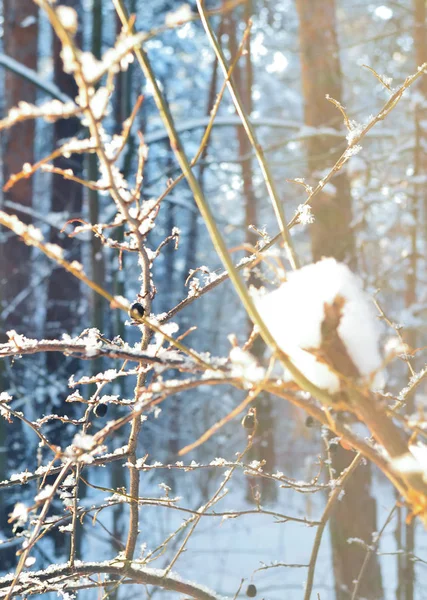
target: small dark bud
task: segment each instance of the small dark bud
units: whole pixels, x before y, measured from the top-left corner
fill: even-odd
[[[243,418],[241,423],[244,428],[247,429],[252,430],[255,428],[256,422],[255,415],[252,413],[247,413]]]
[[[137,302],[134,302],[130,307],[129,311],[129,315],[132,319],[137,320],[144,316],[145,312],[145,308],[144,307],[141,303]]]
[[[23,534],[24,528],[24,527],[19,525],[14,528],[14,533],[17,535],[21,534],[22,532]]]
[[[104,417],[106,414],[108,410],[108,408],[107,404],[103,403],[99,404],[97,404],[94,409],[94,412],[97,417]]]
[[[315,420],[312,416],[308,416],[305,421],[305,426],[309,428],[313,427],[315,424]]]
[[[257,593],[257,589],[255,585],[253,584],[249,584],[246,591],[246,595],[249,597],[255,597]]]

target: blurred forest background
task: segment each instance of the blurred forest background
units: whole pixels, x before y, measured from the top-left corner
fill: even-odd
[[[234,57],[249,18],[253,20],[248,49],[237,65],[233,77],[262,144],[288,216],[305,200],[304,188],[286,181],[300,177],[313,186],[327,173],[346,146],[342,114],[326,98],[327,93],[344,105],[350,118],[363,125],[381,108],[390,93],[366,66],[380,73],[392,89],[427,60],[426,0],[249,0],[238,3],[207,1],[207,9],[221,9],[210,18],[227,57]],[[427,79],[426,75],[407,91],[397,108],[364,139],[362,148],[312,203],[316,223],[293,230],[297,250],[305,263],[328,255],[347,262],[376,296],[390,323],[384,326],[384,342],[398,330],[413,349],[425,346],[427,301]],[[267,600],[302,598],[306,568],[277,567],[254,573],[264,563],[308,564],[315,531],[301,523],[276,524],[272,518],[257,515],[219,523],[216,519],[203,521],[180,561],[180,572],[233,597],[242,578],[257,585],[257,597]],[[137,340],[137,330],[126,326],[124,317],[35,249],[24,245],[13,233],[0,230],[0,342],[6,341],[5,331],[12,329],[38,339],[80,334],[86,327],[97,327],[107,339]],[[136,16],[136,30],[159,31],[144,44],[188,155],[196,153],[223,78],[192,2],[187,3],[195,18],[190,23],[164,29],[169,14],[181,8],[183,0],[126,0],[128,11]],[[132,255],[126,255],[119,271],[117,253],[87,233],[71,238],[61,230],[69,219],[82,218],[92,223],[109,222],[110,198],[48,172],[39,171],[0,196],[0,208],[42,229],[46,239],[65,248],[67,260],[81,261],[89,275],[112,293],[134,301],[139,290],[139,269]],[[226,92],[209,141],[195,170],[236,262],[247,254],[243,244],[253,244],[261,237],[249,224],[273,237],[278,230],[257,163],[230,98]],[[46,17],[31,0],[1,0],[0,83],[1,117],[21,101],[40,104],[53,96],[62,99],[77,95],[73,79],[63,72],[59,46]],[[349,600],[362,563],[396,500],[390,484],[367,464],[356,472],[332,517],[320,549],[314,589],[323,599]],[[221,267],[185,180],[166,196],[148,243],[154,249],[176,226],[180,231],[179,251],[168,243],[156,264],[154,313],[167,312],[189,294],[186,282],[190,270],[204,265],[211,274]],[[370,559],[355,598],[409,600],[427,598],[427,538],[421,524],[406,521],[406,508],[396,509]],[[119,133],[139,94],[145,95],[121,165],[126,177],[136,171],[139,128],[150,150],[144,174],[143,199],[157,198],[180,172],[154,102],[152,92],[136,63],[118,77],[112,108],[106,121],[109,134]],[[166,464],[178,460],[178,450],[195,439],[242,400],[245,393],[213,386],[172,396],[145,424],[138,454]],[[326,453],[321,429],[307,427],[305,414],[265,394],[256,401],[260,425],[250,460],[266,460],[266,470],[309,481],[318,471],[318,456]],[[73,405],[64,405],[70,374],[84,375],[103,368],[101,359],[92,364],[50,353],[0,363],[0,388],[14,395],[15,405],[31,420],[49,412],[72,415]],[[181,330],[196,324],[191,340],[193,348],[220,356],[229,350],[228,334],[235,332],[242,344],[251,329],[230,284],[226,282],[176,315]],[[76,118],[56,122],[28,121],[2,133],[0,161],[2,185],[26,163],[35,163],[69,137],[83,137],[83,127]],[[306,494],[283,488],[274,480],[241,476],[225,502],[236,511],[254,507],[259,499],[263,507],[317,520],[326,501],[326,493]],[[103,0],[62,0],[78,12],[80,45],[98,57],[112,45],[121,27],[112,4]],[[146,496],[163,481],[195,508],[201,505],[218,483],[216,471],[202,469],[189,472],[153,469],[142,478]],[[16,420],[12,426],[0,421],[0,482],[37,461],[37,439]],[[112,507],[101,525],[80,531],[79,555],[101,559],[120,549],[127,533],[123,506]],[[232,459],[245,442],[245,433],[237,419],[184,459],[205,463],[218,456]],[[10,487],[0,494],[0,569],[6,571],[14,566],[17,540],[6,517],[24,491]],[[141,529],[151,549],[179,525],[181,517],[170,510],[146,507],[141,512]],[[38,569],[67,558],[67,534],[53,533],[36,547]],[[57,158],[54,165],[86,178],[98,179],[96,157],[72,155],[69,159]],[[126,470],[117,462],[108,472],[98,470],[90,483],[118,488],[126,485]],[[398,392],[409,379],[406,363],[395,366],[389,388]],[[330,461],[338,473],[349,463],[352,454],[335,445]],[[427,400],[422,384],[408,403],[407,412],[423,411]],[[49,431],[52,441],[71,435],[66,426],[54,420]],[[110,393],[130,398],[132,391],[124,379],[115,381]],[[91,504],[92,488],[82,486],[82,503]],[[413,358],[414,369],[425,366],[422,351]],[[135,593],[125,585],[116,594],[124,599]],[[153,564],[161,568],[169,561],[167,552]],[[212,275],[197,272],[202,283]],[[172,596],[159,590],[153,595]]]

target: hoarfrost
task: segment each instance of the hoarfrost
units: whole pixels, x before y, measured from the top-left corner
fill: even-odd
[[[184,4],[174,11],[171,11],[166,14],[165,21],[166,26],[171,27],[177,26],[183,22],[190,20],[192,17],[192,13],[191,8],[189,4]]]
[[[299,223],[303,225],[305,225],[313,223],[315,219],[314,220],[314,215],[312,213],[312,207],[308,204],[300,204],[297,209],[296,213],[297,213]]]

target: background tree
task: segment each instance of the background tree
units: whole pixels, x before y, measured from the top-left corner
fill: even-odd
[[[2,231],[0,242],[0,341],[5,342],[5,330],[24,326],[28,332],[35,332],[35,324],[31,318],[34,308],[34,295],[31,289],[31,249],[21,243],[13,236]],[[4,52],[25,66],[33,70],[37,68],[38,44],[38,7],[32,3],[21,6],[12,1],[3,3],[4,30],[3,43]],[[35,125],[33,120],[17,125],[16,131],[5,131],[1,138],[2,150],[2,182],[6,181],[13,174],[21,170],[23,163],[34,161],[34,141]],[[4,427],[4,422],[0,422],[0,443],[3,449],[0,455],[0,477],[4,479],[10,467],[16,468],[25,455],[25,451],[20,440],[21,428],[19,423],[13,429]],[[22,101],[35,102],[36,92],[34,85],[10,71],[5,71],[3,80],[4,92],[3,103],[5,112]],[[22,181],[8,193],[0,195],[0,207],[14,206],[14,210],[21,209],[21,217],[27,223],[32,222],[33,196],[33,186],[31,178]],[[16,372],[0,364],[0,386],[4,389],[12,379],[18,384],[21,377],[26,375],[21,372],[16,378]],[[6,514],[11,501],[10,494],[0,500],[0,521],[2,529],[6,523]],[[4,451],[5,447],[14,447],[16,452],[8,459]],[[6,567],[11,564],[11,560],[5,559]]]
[[[342,104],[342,77],[335,21],[336,9],[335,0],[319,2],[308,0],[296,0],[300,24],[299,34],[301,54],[302,87],[304,100],[304,118],[307,126],[317,128],[325,127],[337,129],[341,126],[341,116],[336,107],[328,98],[332,98]],[[354,582],[358,577],[365,558],[365,551],[360,545],[347,543],[349,539],[360,538],[368,545],[377,529],[376,503],[371,490],[372,480],[370,464],[366,464],[358,469],[349,482],[346,494],[337,505],[330,519],[330,526],[335,578],[335,593],[338,600],[351,599]],[[332,256],[351,265],[355,269],[357,262],[354,235],[352,228],[352,200],[350,186],[346,171],[339,172],[319,195],[315,210],[315,223],[310,227],[313,261],[319,260],[324,256]],[[307,140],[307,162],[310,175],[321,180],[325,164],[335,164],[344,148],[337,138],[319,134]],[[360,586],[359,592],[363,597],[375,599],[383,597],[380,567],[378,559],[372,557],[367,568],[367,573]],[[329,449],[334,476],[348,468],[354,456],[339,445],[332,445]]]

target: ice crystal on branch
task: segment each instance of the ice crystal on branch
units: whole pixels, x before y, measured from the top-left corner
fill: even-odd
[[[312,213],[312,207],[308,204],[300,204],[297,209],[297,215],[299,223],[303,225],[312,224],[315,220],[314,216]]]
[[[191,8],[188,4],[184,4],[174,11],[171,11],[166,14],[165,21],[166,26],[170,27],[174,27],[180,25],[180,24],[189,20],[192,18],[192,13]]]
[[[8,404],[12,399],[12,397],[6,392],[1,392],[0,395],[0,415],[7,420],[10,420],[11,417],[10,413],[10,409],[8,405]]]

